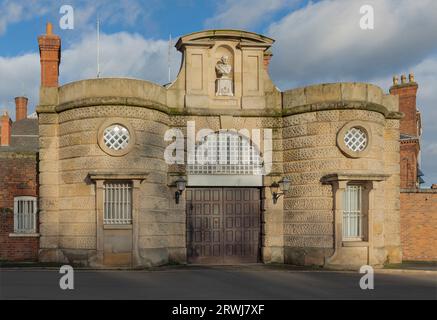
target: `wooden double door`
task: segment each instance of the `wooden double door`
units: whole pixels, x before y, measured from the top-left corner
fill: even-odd
[[[195,264],[234,264],[255,263],[259,262],[260,252],[261,201],[260,190],[255,188],[188,188],[187,193],[187,240],[188,262]]]

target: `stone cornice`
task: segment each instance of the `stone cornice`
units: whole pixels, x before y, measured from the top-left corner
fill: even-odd
[[[91,172],[87,175],[92,181],[103,180],[135,180],[144,181],[148,177],[149,173],[143,172],[116,172],[102,171],[100,172]]]
[[[340,173],[335,173],[324,176],[321,181],[324,183],[330,183],[338,181],[384,181],[386,180],[391,176],[386,174],[380,173],[356,173],[338,172]]]
[[[102,98],[87,98],[61,104],[56,107],[56,112],[61,112],[77,108],[81,108],[97,106],[120,105],[133,106],[140,107],[144,107],[152,109],[166,113],[170,113],[170,110],[167,106],[154,101],[138,98],[112,97],[104,97]]]
[[[57,113],[55,105],[38,105],[36,108],[37,115],[38,114],[44,114]]]
[[[179,50],[186,46],[198,45],[195,43],[208,43],[211,41],[223,39],[235,39],[247,43],[251,42],[253,47],[257,44],[266,48],[270,47],[274,42],[274,40],[270,38],[256,33],[239,30],[223,29],[219,29],[215,30],[209,30],[198,32],[192,33],[184,36],[180,38],[176,44],[176,48]]]
[[[390,112],[387,108],[382,105],[367,102],[353,101],[328,102],[322,103],[310,104],[281,110],[277,109],[232,109],[188,108],[181,109],[179,108],[171,108],[163,104],[154,101],[138,98],[110,97],[105,97],[101,98],[88,98],[65,103],[56,106],[48,105],[41,105],[37,107],[37,113],[58,113],[77,108],[81,108],[97,106],[123,105],[147,108],[165,113],[169,115],[190,116],[213,116],[228,115],[246,117],[273,117],[277,118],[306,113],[333,110],[360,110],[377,112],[383,115],[387,119],[402,119],[404,113],[396,112]]]
[[[308,104],[292,108],[284,109],[283,116],[286,116],[319,111],[340,110],[361,110],[372,111],[380,113],[387,119],[402,119],[405,114],[398,112],[392,112],[388,110],[385,106],[378,104],[369,102],[357,101],[333,101],[331,102],[327,102],[311,104]]]

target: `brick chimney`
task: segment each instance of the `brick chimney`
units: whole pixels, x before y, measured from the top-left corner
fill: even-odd
[[[11,130],[12,122],[7,112],[3,112],[5,113],[1,116],[1,137],[0,146],[9,146],[11,141]]]
[[[17,97],[15,98],[16,110],[16,121],[19,121],[27,118],[27,114],[28,98],[24,97]]]
[[[53,34],[53,28],[51,23],[48,23],[46,29],[46,34],[38,37],[38,40],[40,52],[41,74],[41,87],[58,87],[59,83],[59,67],[61,59],[61,38],[58,36]]]
[[[418,178],[419,180],[418,173],[419,165],[418,161],[420,150],[420,137],[421,133],[420,114],[417,109],[416,100],[418,88],[418,84],[415,82],[414,75],[410,74],[407,79],[407,75],[402,75],[400,84],[397,75],[393,79],[393,85],[390,89],[390,94],[399,96],[399,109],[405,116],[400,122],[400,133],[402,137],[400,148],[400,165],[401,169],[400,174],[400,187],[403,189],[415,189],[419,187]]]
[[[418,89],[418,85],[415,81],[413,74],[410,74],[407,83],[407,77],[404,75],[401,76],[401,84],[398,83],[398,78],[396,77],[393,78],[393,85],[390,89],[390,94],[399,96],[399,104],[400,112],[405,114],[404,120],[403,118],[400,125],[400,131],[402,134],[406,134],[417,137],[420,135],[420,130],[418,127],[418,118],[416,102],[417,93]]]
[[[264,56],[264,67],[267,72],[269,72],[269,68],[271,60],[273,56],[273,54],[270,50],[266,50],[268,51],[265,51]]]

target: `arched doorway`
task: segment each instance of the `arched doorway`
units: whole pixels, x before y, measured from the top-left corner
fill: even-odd
[[[253,145],[248,138],[235,132],[221,132],[209,135],[196,145],[196,162],[187,166],[188,184],[186,203],[187,221],[187,254],[189,263],[202,264],[232,264],[255,263],[260,261],[261,228],[261,194],[263,165],[261,155],[257,146]]]

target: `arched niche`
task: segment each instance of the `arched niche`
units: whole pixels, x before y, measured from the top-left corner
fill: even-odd
[[[233,49],[225,45],[222,45],[216,48],[213,65],[215,77],[215,95],[218,96],[233,97],[235,94],[235,62],[234,64],[235,59]]]

